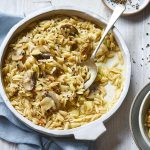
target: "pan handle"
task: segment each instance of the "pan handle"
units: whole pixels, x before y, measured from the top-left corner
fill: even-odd
[[[74,135],[75,139],[80,140],[95,140],[106,131],[106,127],[104,126],[103,122],[98,123],[100,122],[96,123],[93,125],[94,124],[89,124],[86,128],[85,126],[74,133]]]

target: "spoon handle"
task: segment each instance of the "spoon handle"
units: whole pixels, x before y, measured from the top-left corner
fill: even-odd
[[[125,10],[126,6],[125,8],[125,5],[117,5],[110,19],[104,32],[98,44],[91,57],[91,59],[94,59],[96,55],[96,54],[100,47],[102,43],[105,38],[105,37],[110,30],[121,15]]]

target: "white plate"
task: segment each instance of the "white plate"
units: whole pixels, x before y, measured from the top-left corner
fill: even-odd
[[[125,15],[130,15],[135,14],[143,10],[150,2],[150,0],[127,0],[128,2],[127,1],[126,8],[126,9],[124,13],[122,14]],[[112,2],[110,1],[112,0],[102,0],[105,5],[112,10],[114,10],[114,9],[116,5],[116,3]],[[132,4],[129,2],[130,1],[132,1]]]

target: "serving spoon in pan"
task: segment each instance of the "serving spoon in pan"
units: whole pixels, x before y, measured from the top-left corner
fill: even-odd
[[[95,80],[97,76],[98,70],[96,65],[94,61],[94,59],[96,55],[96,54],[104,40],[107,34],[113,26],[115,23],[125,10],[126,9],[125,5],[120,4],[118,5],[117,5],[110,19],[104,32],[96,48],[89,59],[85,61],[80,64],[82,66],[87,66],[89,70],[91,77],[90,75],[90,79],[85,82],[84,87],[85,90],[90,87]]]

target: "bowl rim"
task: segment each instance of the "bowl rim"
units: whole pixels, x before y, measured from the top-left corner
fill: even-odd
[[[142,136],[145,141],[150,148],[150,139],[149,139],[147,134],[145,132],[145,128],[143,122],[142,114],[143,114],[145,104],[150,98],[150,91],[149,91],[144,98],[140,107],[139,114],[139,119],[138,117],[139,124],[139,128]]]
[[[63,136],[72,135],[77,131],[81,130],[86,127],[88,128],[88,127],[96,125],[96,126],[100,123],[104,122],[117,111],[125,99],[126,96],[129,88],[130,83],[131,71],[131,64],[129,51],[121,35],[118,30],[114,26],[113,31],[115,35],[120,41],[122,48],[123,52],[125,53],[126,59],[126,66],[128,66],[126,80],[122,94],[120,97],[120,98],[117,103],[113,106],[113,108],[104,115],[97,119],[97,120],[90,122],[85,125],[76,128],[65,130],[52,130],[36,125],[32,122],[27,119],[17,112],[10,102],[6,95],[2,82],[2,77],[0,73],[0,81],[1,95],[4,101],[7,106],[16,117],[28,126],[35,130],[36,131],[41,132],[45,134],[50,134],[56,136]],[[35,12],[27,16],[16,24],[16,25],[13,26],[6,36],[1,45],[0,51],[1,49],[0,58],[2,58],[2,57],[5,47],[7,44],[9,40],[16,30],[22,25],[27,22],[31,19],[42,14],[47,13],[53,11],[62,11],[60,10],[72,11],[85,14],[86,15],[99,21],[99,23],[107,25],[107,21],[97,14],[79,7],[69,6],[60,6],[56,7],[48,7]],[[2,64],[1,59],[0,60],[0,67]],[[1,74],[1,70],[0,72]]]
[[[150,86],[150,83],[145,84],[141,89],[140,88],[138,92],[133,99],[132,103],[131,104],[129,115],[129,125],[132,137],[135,143],[140,150],[142,150],[142,148],[141,144],[138,143],[136,138],[134,134],[132,122],[132,112],[137,99],[139,96],[139,94],[140,96],[142,92],[149,86]],[[140,132],[140,129],[139,130]]]

